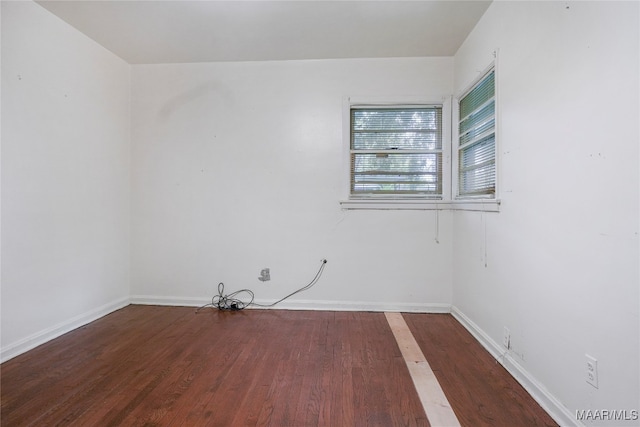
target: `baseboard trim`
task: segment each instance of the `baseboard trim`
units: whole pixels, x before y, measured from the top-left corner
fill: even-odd
[[[112,312],[122,308],[130,304],[129,298],[125,297],[103,305],[58,324],[31,335],[16,342],[8,345],[0,350],[0,364],[28,351],[51,340],[71,331],[94,321]]]
[[[290,301],[284,301],[269,309],[300,310],[331,311],[363,311],[386,312],[405,312],[428,313],[450,313],[452,305],[444,303],[435,303],[427,304],[392,302],[368,302],[350,301],[346,302],[340,301],[312,300],[292,300]],[[131,304],[148,305],[187,306],[199,307],[211,302],[211,298],[173,297],[142,295],[135,295],[130,298]],[[273,300],[256,300],[255,303],[266,304],[270,304],[274,302]],[[250,309],[262,309],[262,307],[251,306]]]
[[[138,305],[148,305],[171,306],[176,306],[199,307],[211,302],[211,298],[176,297],[153,296],[149,295],[131,295],[130,300],[131,304]]]
[[[451,310],[452,316],[465,327],[496,360],[499,363],[509,372],[557,423],[562,426],[569,426],[582,427],[585,425],[580,423],[569,410],[525,369],[507,352],[505,352],[502,346],[494,341],[476,324],[456,307],[452,305]]]

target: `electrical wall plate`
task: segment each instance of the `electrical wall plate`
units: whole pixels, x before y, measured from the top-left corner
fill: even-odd
[[[591,385],[596,388],[598,388],[598,380],[597,359],[587,354],[586,355],[586,372],[587,376],[586,381]]]
[[[263,281],[269,281],[270,279],[270,269],[268,268],[263,268],[260,273],[260,277],[258,277],[258,280]]]

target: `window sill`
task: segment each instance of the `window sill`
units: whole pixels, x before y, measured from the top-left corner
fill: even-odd
[[[494,199],[451,200],[405,199],[350,199],[340,201],[341,208],[345,210],[443,210],[466,211],[499,212],[500,204],[500,200]]]

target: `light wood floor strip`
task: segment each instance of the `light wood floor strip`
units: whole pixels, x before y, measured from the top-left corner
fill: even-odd
[[[460,424],[435,376],[406,323],[401,313],[387,313],[385,315],[403,356],[431,426],[439,426],[456,427]]]

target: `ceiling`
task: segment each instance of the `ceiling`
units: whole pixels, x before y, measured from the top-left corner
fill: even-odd
[[[361,0],[357,1],[269,1],[145,0],[67,1],[46,0],[37,2],[42,6],[131,64],[314,59],[438,56],[452,56],[476,24],[491,2],[487,1],[434,0],[394,1]]]

